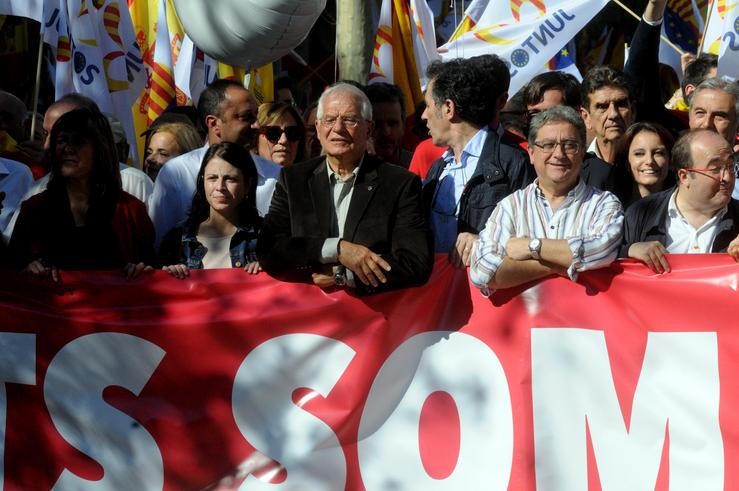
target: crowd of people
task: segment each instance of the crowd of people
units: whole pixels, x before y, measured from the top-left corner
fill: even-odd
[[[362,294],[425,283],[431,272],[434,253],[445,253],[456,268],[469,268],[471,280],[484,294],[557,274],[575,280],[579,272],[608,265],[618,257],[639,259],[656,273],[670,272],[669,253],[726,252],[739,259],[739,188],[735,190],[739,84],[716,77],[716,57],[708,54],[688,59],[676,109],[667,110],[659,93],[657,52],[665,1],[650,2],[636,31],[626,67],[597,66],[586,73],[582,81],[559,71],[544,72],[530,80],[518,94],[509,94],[510,74],[505,62],[494,54],[430,64],[423,105],[414,110],[424,124],[409,135],[404,93],[393,84],[344,81],[331,85],[301,114],[289,93],[258,106],[252,94],[238,81],[216,80],[200,94],[197,107],[170,108],[147,129],[142,171],[126,163],[129,147],[119,122],[101,113],[96,104],[82,94],[66,94],[46,110],[43,122],[43,152],[35,165],[0,157],[1,232],[0,258],[4,266],[57,280],[61,269],[120,269],[129,279],[155,267],[183,279],[191,269],[239,268],[252,275],[263,271],[283,280],[312,282],[322,288],[348,287]],[[16,138],[23,114],[14,95],[1,93],[4,132]]]

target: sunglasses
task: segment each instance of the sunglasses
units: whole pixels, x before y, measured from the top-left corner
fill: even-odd
[[[292,142],[296,142],[300,140],[303,133],[298,126],[288,126],[283,129],[278,126],[264,126],[259,129],[259,132],[265,136],[267,140],[274,144],[278,142],[282,134],[284,133],[288,141]]]

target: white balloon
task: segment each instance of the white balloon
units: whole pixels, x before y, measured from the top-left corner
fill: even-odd
[[[276,60],[288,53],[304,40],[326,5],[326,0],[174,0],[176,10],[185,30],[196,46],[212,57],[224,63],[251,69]]]

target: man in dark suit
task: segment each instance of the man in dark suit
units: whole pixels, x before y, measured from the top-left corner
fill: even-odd
[[[268,213],[260,230],[257,251],[262,268],[276,277],[300,281],[310,281],[324,288],[346,285],[356,287],[360,293],[370,293],[388,288],[418,285],[426,281],[431,271],[433,258],[430,234],[423,211],[420,179],[404,169],[381,161],[366,153],[367,140],[372,130],[372,107],[365,94],[351,84],[339,83],[326,90],[319,99],[316,128],[325,156],[297,164],[283,169]]]
[[[675,188],[653,194],[634,203],[626,212],[623,244],[619,255],[640,260],[656,273],[670,272],[669,253],[697,253],[728,252],[734,259],[739,259],[739,201],[731,198],[736,179],[736,168],[731,147],[725,139],[715,132],[707,129],[697,129],[684,134],[675,144],[672,151],[671,163],[677,174],[678,183]]]

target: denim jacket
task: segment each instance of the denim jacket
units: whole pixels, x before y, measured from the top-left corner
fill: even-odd
[[[231,239],[230,244],[230,248],[231,266],[235,268],[243,268],[246,264],[257,260],[256,252],[257,230],[252,225],[246,228],[238,227]],[[203,258],[207,252],[207,248],[198,241],[196,235],[197,229],[191,230],[183,229],[181,238],[182,242],[182,255],[181,262],[191,269],[203,269]]]

